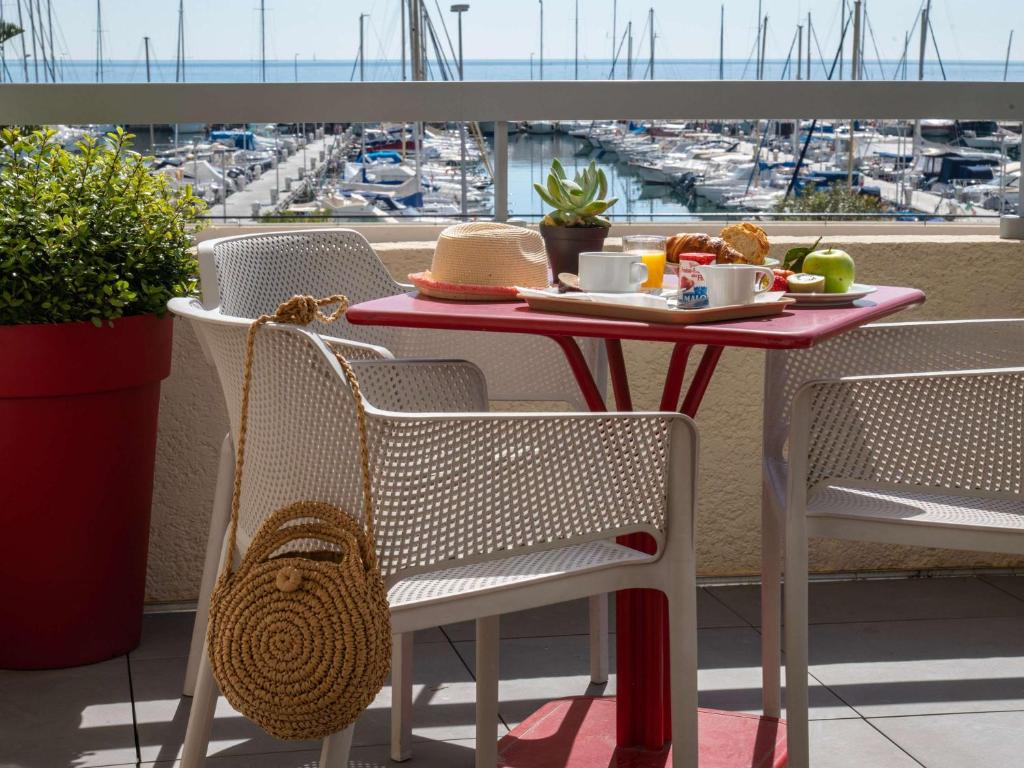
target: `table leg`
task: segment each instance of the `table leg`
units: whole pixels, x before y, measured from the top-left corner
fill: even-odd
[[[723,351],[723,347],[710,345],[705,350],[683,402],[680,412],[692,418],[695,416]]]
[[[605,343],[608,360],[610,376],[617,410],[622,411],[633,411],[631,396],[621,343],[620,339],[606,339]]]
[[[675,411],[679,404],[679,399],[689,355],[693,345],[681,342],[674,345],[666,376],[660,408],[661,411]]]
[[[608,410],[594,379],[593,375],[578,345],[573,337],[569,336],[550,336],[562,349],[580,388],[589,409],[593,412],[603,412]]]

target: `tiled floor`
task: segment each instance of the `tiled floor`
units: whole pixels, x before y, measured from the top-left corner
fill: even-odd
[[[818,583],[811,587],[812,752],[814,768],[949,768],[967,766],[1010,768],[1024,764],[1024,576]],[[147,615],[143,643],[129,656],[82,668],[45,672],[0,672],[0,768],[53,768],[97,766],[174,766],[187,720],[189,700],[179,697],[192,620],[190,612]],[[501,707],[503,726],[513,727],[546,700],[564,695],[603,692],[589,684],[585,603],[576,603],[503,618]],[[419,634],[415,655],[415,746],[410,768],[461,768],[473,764],[473,626],[457,625]],[[700,704],[715,708],[756,712],[760,702],[757,587],[706,587],[700,594]],[[236,714],[222,701],[218,708],[208,764],[216,768],[315,768],[319,752],[318,744],[278,742]],[[352,767],[386,766],[389,691],[386,687],[357,727]],[[615,693],[614,674],[603,693]]]

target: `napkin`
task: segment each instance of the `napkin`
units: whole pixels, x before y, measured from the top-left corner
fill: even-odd
[[[667,299],[662,296],[643,293],[602,293],[570,292],[555,294],[547,290],[515,286],[520,297],[536,297],[549,298],[553,296],[574,301],[610,303],[661,309],[668,309]]]

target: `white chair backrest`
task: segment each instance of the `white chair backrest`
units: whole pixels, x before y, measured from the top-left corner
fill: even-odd
[[[335,228],[251,234],[225,238],[201,244],[199,251],[204,307],[210,309],[218,305],[224,314],[244,318],[254,318],[274,311],[280,303],[297,294],[321,297],[343,292],[353,304],[400,293],[402,289],[392,278],[366,239],[357,231]],[[353,326],[343,319],[329,329],[318,323],[309,326],[312,331],[387,347],[393,333],[388,329],[369,326]]]
[[[343,292],[353,304],[400,293],[404,290],[391,276],[366,239],[354,230],[334,228],[252,234],[207,241],[198,246],[204,305],[208,310],[218,306],[225,315],[250,318],[273,312],[281,302],[298,293],[320,297]],[[317,322],[308,327],[315,332],[385,347],[398,358],[466,359],[481,367],[487,378],[490,395],[494,400],[567,401],[580,410],[587,410],[577,385],[560,349],[549,339],[523,335],[351,325],[344,318],[328,328]],[[581,348],[603,391],[605,365],[601,343],[594,339],[581,340]]]
[[[764,421],[765,455],[770,458],[781,458],[788,435],[790,410],[795,392],[806,382],[815,379],[862,375],[873,375],[1000,368],[1024,365],[1024,319],[898,323],[869,325],[808,349],[768,352],[766,358]]]

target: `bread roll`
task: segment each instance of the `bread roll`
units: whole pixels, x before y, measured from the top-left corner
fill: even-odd
[[[758,265],[763,264],[769,250],[769,243],[765,231],[755,224],[745,222],[727,226],[721,230],[720,235],[728,244],[742,255],[742,262]]]
[[[667,260],[673,263],[678,263],[680,254],[687,253],[705,253],[715,255],[718,262],[728,263],[742,260],[742,255],[720,237],[713,237],[704,233],[680,233],[668,238],[666,245],[666,252]]]

